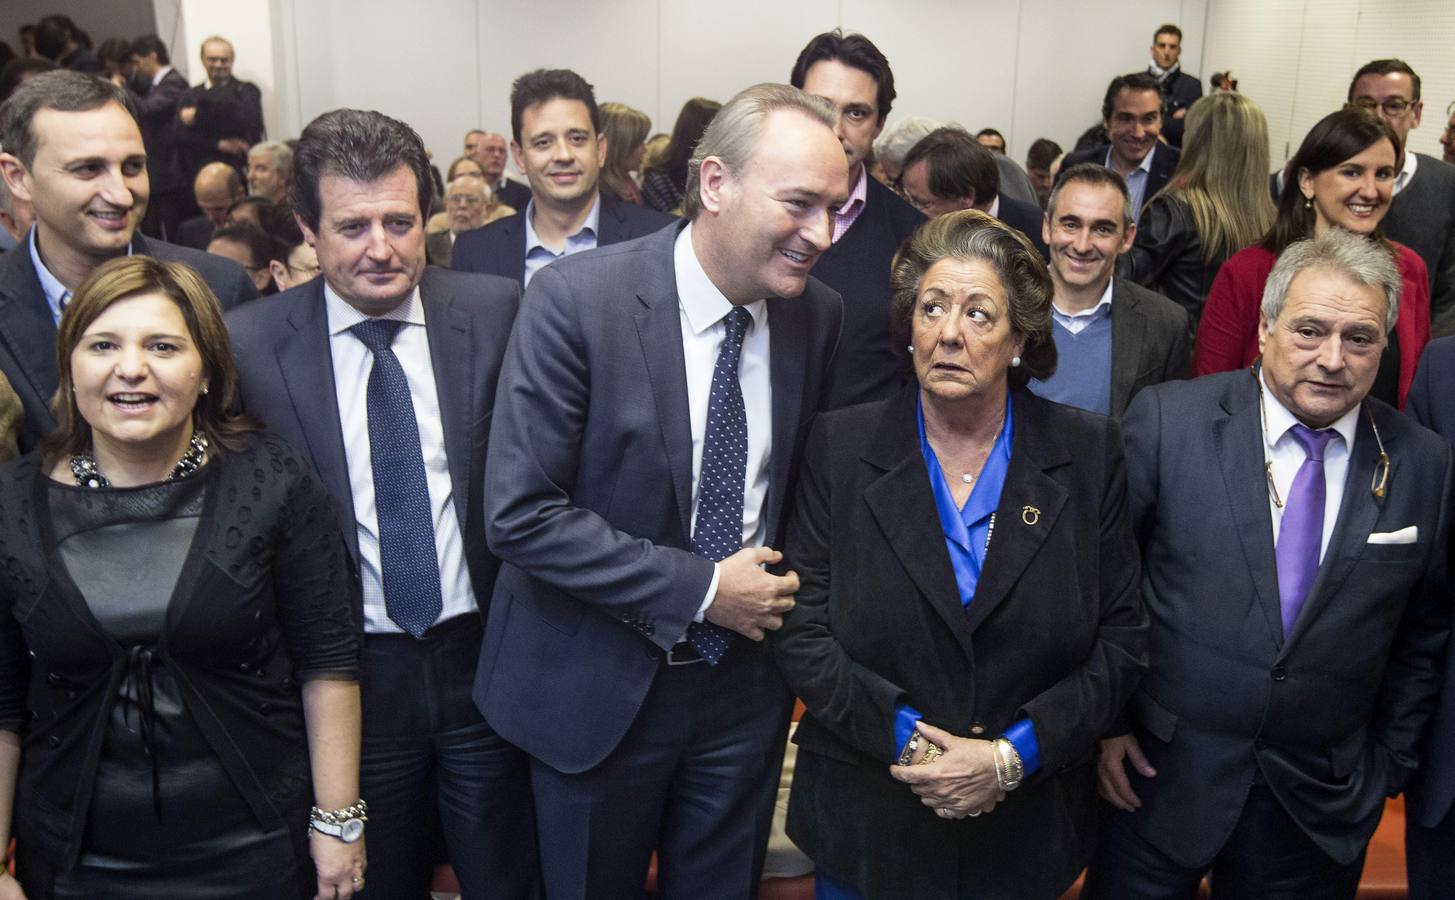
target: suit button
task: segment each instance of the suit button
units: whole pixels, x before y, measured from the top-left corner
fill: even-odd
[[[259,705],[258,710],[262,715],[268,715],[272,710],[271,704],[265,702]]]
[[[983,735],[986,730],[985,726],[979,722],[974,722],[970,729],[970,733],[974,735]]]
[[[47,682],[52,685],[60,684],[61,678],[55,671],[47,674]]]
[[[244,662],[239,664],[240,671],[245,672],[249,671],[250,667],[248,663]]]
[[[57,748],[60,746],[61,742],[60,738],[55,735],[51,735],[48,739],[48,743],[51,748]]]
[[[1285,668],[1281,666],[1277,666],[1272,669],[1271,674],[1272,679],[1277,682],[1281,682],[1286,679],[1287,675]]]

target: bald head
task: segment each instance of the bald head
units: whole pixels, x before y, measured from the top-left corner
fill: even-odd
[[[234,168],[220,161],[206,164],[199,172],[194,180],[194,195],[198,206],[215,227],[221,225],[226,221],[227,212],[231,205],[246,195],[242,180]]]

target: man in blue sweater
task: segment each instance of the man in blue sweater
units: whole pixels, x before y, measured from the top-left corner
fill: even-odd
[[[861,34],[844,35],[837,30],[815,36],[801,51],[791,73],[791,85],[831,101],[839,112],[836,133],[848,159],[849,201],[834,215],[833,243],[812,270],[812,275],[841,294],[844,304],[844,318],[828,408],[833,408],[885,398],[906,382],[909,372],[892,352],[889,339],[890,262],[901,243],[925,217],[882,184],[868,176],[865,163],[889,113],[896,94],[888,61],[875,45]]]
[[[1135,236],[1130,194],[1120,174],[1094,163],[1084,163],[1066,171],[1051,194],[1042,235],[1050,248],[1050,270],[1055,290],[1052,309],[1054,339],[1059,359],[1054,376],[1044,381],[1032,381],[1029,386],[1033,393],[1059,402],[1120,418],[1135,392],[1152,384],[1186,377],[1190,356],[1190,330],[1187,312],[1175,302],[1123,278],[1113,279],[1118,257],[1132,248]]]

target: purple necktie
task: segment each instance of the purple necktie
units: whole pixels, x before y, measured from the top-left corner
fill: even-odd
[[[1289,635],[1317,574],[1322,537],[1326,495],[1323,461],[1326,445],[1338,433],[1332,430],[1313,431],[1300,423],[1291,428],[1292,435],[1304,447],[1306,458],[1296,475],[1284,507],[1276,549],[1276,555],[1283,634]]]

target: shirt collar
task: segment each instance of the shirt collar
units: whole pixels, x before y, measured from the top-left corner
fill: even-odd
[[[157,86],[162,80],[173,68],[169,65],[163,65],[153,77],[150,82],[153,87]]]
[[[1397,196],[1409,183],[1415,175],[1418,165],[1418,154],[1412,151],[1406,150],[1402,169],[1396,176],[1393,188],[1393,195]]]
[[[566,237],[567,244],[580,235],[589,231],[594,236],[599,234],[599,221],[601,200],[599,190],[594,198],[590,212],[578,231]],[[532,224],[534,205],[533,197],[527,204],[525,215],[526,241],[526,251],[527,255],[537,248],[543,249],[554,254],[540,240]]]
[[[1163,69],[1157,65],[1154,61],[1149,64],[1149,72],[1160,79],[1164,78],[1172,73],[1179,71],[1180,67],[1180,60],[1167,69]]]
[[[1053,312],[1062,317],[1070,319],[1087,318],[1093,317],[1099,314],[1104,310],[1109,312],[1111,308],[1114,278],[1109,279],[1106,288],[1096,304],[1090,308],[1075,312],[1066,312],[1053,300]]]
[[[987,214],[993,218],[999,218],[1000,197],[998,194],[993,198],[992,202],[987,210]]]
[[[420,326],[425,324],[424,313],[417,284],[410,292],[396,307],[379,316],[369,316],[359,311],[338,295],[325,280],[324,291],[329,336],[335,336],[344,332],[363,321],[373,318],[396,320]]]
[[[1300,423],[1296,416],[1283,405],[1269,389],[1260,365],[1258,381],[1267,422],[1264,438],[1267,449],[1270,453],[1293,426]],[[1342,439],[1346,448],[1352,448],[1361,403],[1348,411],[1330,426]]]
[[[1154,155],[1157,151],[1157,145],[1155,144],[1144,157],[1133,174],[1139,171],[1150,174]],[[1109,146],[1108,148],[1104,164],[1105,168],[1114,170],[1112,160],[1113,149]]]
[[[840,219],[857,215],[858,209],[867,202],[867,166],[860,165],[861,170],[847,201],[836,214]]]
[[[32,226],[29,233],[28,243],[32,262],[45,296],[54,318],[58,323],[64,306],[69,300],[72,292],[61,283],[44,264],[38,250],[37,238],[38,226]],[[126,249],[126,255],[131,257],[133,249],[130,242]]]
[[[700,264],[691,241],[692,226],[689,222],[678,235],[674,244],[674,269],[679,305],[692,332],[699,335],[718,323],[732,310],[733,305],[712,281]],[[766,313],[766,300],[758,300],[745,305],[752,319],[755,330],[762,326]]]

